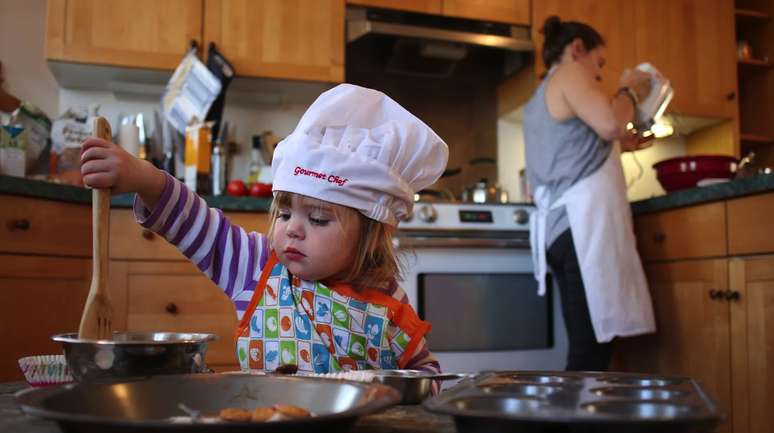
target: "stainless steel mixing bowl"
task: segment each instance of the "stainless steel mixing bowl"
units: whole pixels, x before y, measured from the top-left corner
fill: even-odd
[[[132,378],[171,374],[197,373],[208,372],[205,359],[208,343],[218,338],[213,334],[195,333],[147,332],[114,333],[112,340],[80,340],[76,333],[55,335],[51,339],[61,343],[64,349],[66,361],[74,378],[80,382],[103,381],[116,381]]]

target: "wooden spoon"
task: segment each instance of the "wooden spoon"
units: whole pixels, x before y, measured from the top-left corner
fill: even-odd
[[[90,289],[82,315],[78,333],[78,339],[96,340],[112,339],[112,320],[113,310],[107,285],[108,279],[109,214],[110,210],[110,190],[93,188],[92,194],[93,244],[93,271]],[[94,117],[92,121],[92,135],[110,141],[112,137],[111,129],[107,120],[101,117]]]

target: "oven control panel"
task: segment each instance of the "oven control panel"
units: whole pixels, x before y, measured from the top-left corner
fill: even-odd
[[[427,203],[417,202],[414,207],[413,214],[399,223],[399,229],[476,230],[529,230],[529,218],[535,207],[524,204],[473,204],[451,203]]]

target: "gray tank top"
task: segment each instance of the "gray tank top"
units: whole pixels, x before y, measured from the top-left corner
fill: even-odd
[[[578,181],[593,173],[603,165],[611,150],[612,146],[600,138],[594,130],[577,117],[562,121],[555,120],[548,110],[545,100],[545,88],[553,72],[552,70],[541,84],[525,107],[523,119],[525,146],[526,171],[531,191],[542,185],[546,187],[550,195],[552,203],[560,197],[567,189]],[[558,236],[570,227],[568,218],[564,207],[560,207],[549,212],[546,224],[546,245],[550,246]]]

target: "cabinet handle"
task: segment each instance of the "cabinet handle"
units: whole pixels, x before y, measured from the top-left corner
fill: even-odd
[[[171,302],[165,306],[165,310],[169,313],[173,315],[177,315],[179,311],[178,308],[175,303]]]
[[[7,226],[10,231],[18,230],[22,231],[26,231],[30,228],[31,224],[29,220],[25,218],[25,219],[12,220],[8,221]]]
[[[143,229],[142,232],[142,237],[148,240],[153,240],[154,236],[154,234],[152,231],[147,229]]]
[[[719,290],[711,289],[709,291],[709,295],[710,299],[716,300],[717,299],[722,299],[723,297],[723,292]]]
[[[723,294],[724,298],[729,301],[734,300],[739,300],[741,296],[739,292],[737,291],[726,290]]]
[[[662,232],[655,232],[652,237],[654,242],[659,243],[663,243],[665,240],[666,235]]]
[[[731,92],[726,95],[726,99],[729,101],[733,101],[736,97],[736,93],[735,92]]]

